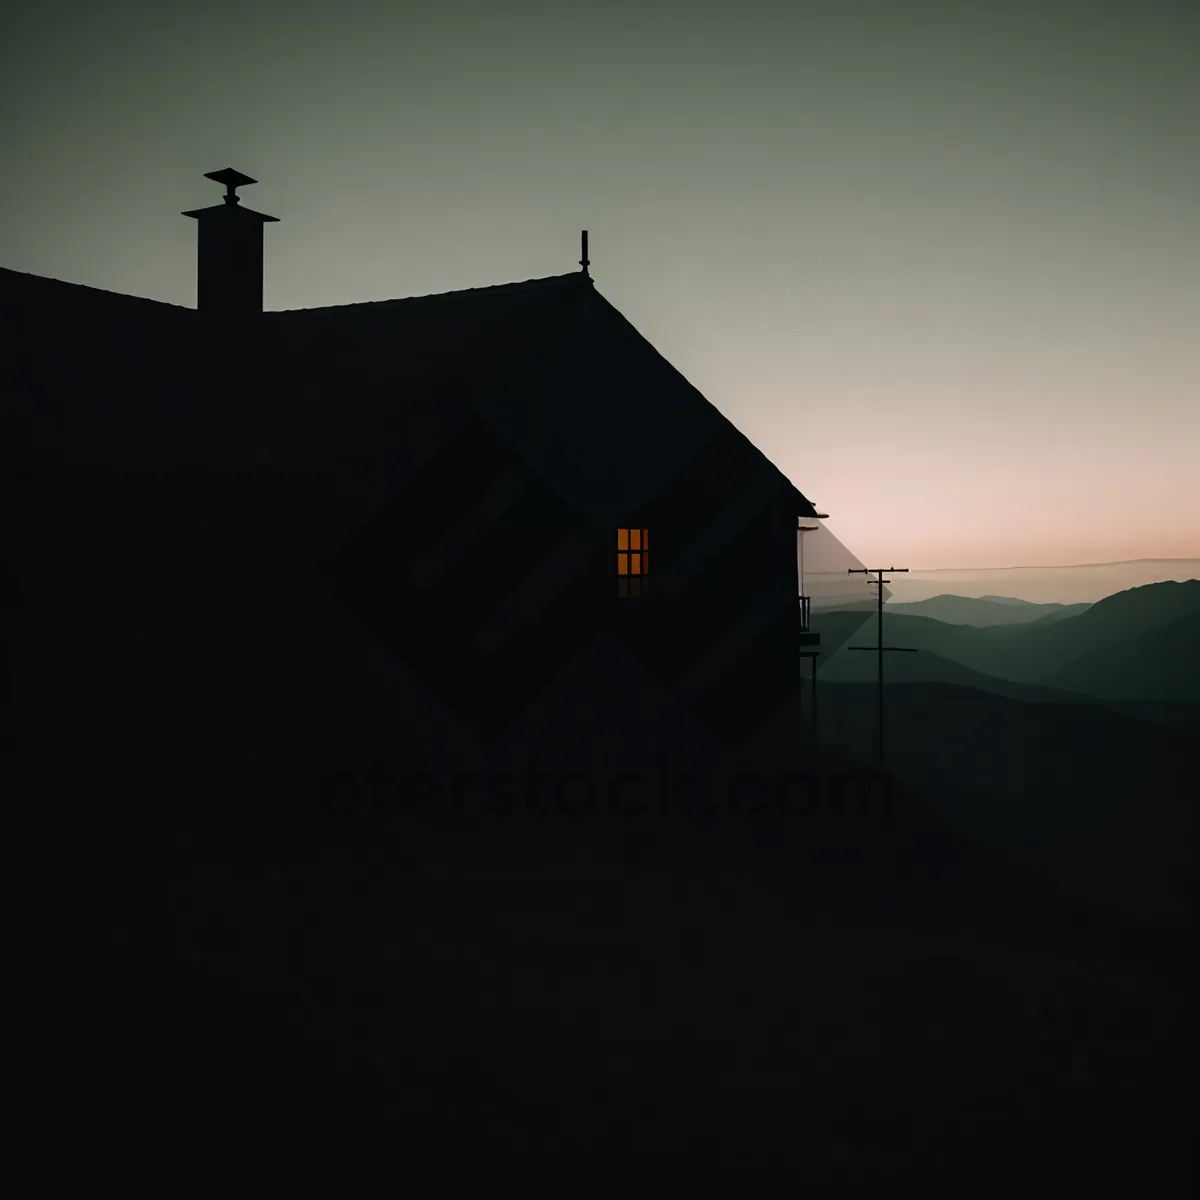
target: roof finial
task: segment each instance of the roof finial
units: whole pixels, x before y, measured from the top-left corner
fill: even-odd
[[[581,244],[582,256],[580,262],[583,275],[588,276],[589,259],[588,256],[588,231],[584,229],[581,233]]]

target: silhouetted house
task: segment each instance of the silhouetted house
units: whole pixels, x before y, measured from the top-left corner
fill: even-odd
[[[629,770],[777,771],[803,765],[800,653],[813,647],[797,597],[797,523],[817,518],[815,506],[600,295],[586,267],[570,274],[440,295],[305,310],[261,312],[264,215],[240,207],[232,189],[253,180],[225,170],[226,203],[186,214],[199,224],[199,310],[0,270],[8,353],[4,410],[10,521],[12,729],[48,794],[75,777],[112,795],[188,795],[246,805],[263,796],[311,800],[321,781],[341,771],[372,779],[430,772],[414,789],[447,788],[446,771],[541,767],[551,774],[590,773],[596,787]]]

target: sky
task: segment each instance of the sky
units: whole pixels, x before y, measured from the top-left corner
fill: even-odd
[[[267,228],[265,307],[290,309],[433,293],[576,271],[585,227],[596,288],[818,505],[834,534],[868,565],[924,569],[1075,564],[1200,556],[1200,5],[1162,0],[960,3],[563,0],[557,3],[223,0],[188,7],[152,0],[11,0],[0,16],[0,118],[7,176],[0,194],[0,266],[194,306],[196,225],[180,212],[218,202],[220,189],[202,173],[231,166],[262,182],[243,190],[244,204],[281,219]]]

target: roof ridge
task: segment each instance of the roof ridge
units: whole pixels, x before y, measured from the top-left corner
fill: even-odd
[[[194,311],[189,306],[176,304],[172,302],[100,288],[93,285],[75,282],[29,272],[19,271],[5,267],[0,267],[0,274],[15,276],[55,285],[108,296],[119,297],[124,300],[154,305],[166,309],[176,309],[182,311]]]
[[[304,313],[328,313],[336,311],[363,310],[438,300],[448,301],[551,286],[566,286],[569,282],[587,279],[580,271],[563,274],[421,295],[370,301],[354,301],[344,304],[273,310],[264,310],[264,316]],[[193,307],[98,287],[88,284],[76,282],[0,266],[0,276],[7,275],[72,289],[173,310],[195,312]]]
[[[266,316],[304,313],[328,313],[334,311],[359,310],[435,300],[451,300],[472,298],[477,296],[553,286],[566,286],[569,282],[585,279],[581,272],[572,272],[563,274],[485,286],[456,289],[449,291],[369,301],[354,301],[343,304],[273,310],[266,310]]]

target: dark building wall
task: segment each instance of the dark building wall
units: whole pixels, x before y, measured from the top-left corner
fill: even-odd
[[[14,751],[41,801],[154,813],[169,822],[172,808],[199,822],[273,813],[284,821],[315,808],[323,781],[341,770],[362,775],[379,762],[393,772],[523,769],[533,760],[556,772],[650,770],[664,753],[676,769],[715,769],[738,759],[722,751],[721,736],[749,731],[749,756],[755,760],[788,751],[788,740],[756,749],[755,736],[772,727],[769,701],[788,691],[780,664],[796,661],[783,624],[769,626],[761,639],[698,702],[645,658],[640,637],[672,619],[648,606],[625,608],[604,635],[583,632],[574,644],[559,626],[579,626],[579,609],[612,610],[608,555],[593,557],[594,571],[565,593],[548,614],[507,645],[494,672],[456,678],[448,691],[421,682],[423,662],[403,646],[400,656],[324,581],[322,550],[341,535],[336,481],[321,476],[255,479],[42,477],[21,482],[16,499],[25,517],[12,528],[7,557],[18,583],[19,611],[8,697]],[[513,701],[512,721],[488,744],[474,736],[472,718],[505,703],[504,684],[530,690],[527,709]],[[431,644],[430,663],[451,669],[453,653]],[[413,620],[417,612],[400,607],[395,620]]]
[[[204,329],[161,340],[150,370],[134,355],[110,357],[92,334],[41,387],[39,404],[91,421],[95,396],[110,396],[102,437],[51,442],[45,407],[31,409],[22,468],[11,472],[7,553],[18,620],[6,704],[13,769],[31,801],[203,826],[261,815],[287,822],[316,811],[323,781],[343,770],[362,776],[378,763],[395,772],[522,769],[534,758],[558,772],[648,770],[666,753],[674,764],[712,771],[744,759],[784,761],[793,755],[795,506],[789,490],[768,479],[755,510],[707,545],[706,531],[762,467],[762,459],[721,421],[655,492],[646,484],[640,506],[564,514],[534,470],[481,528],[474,546],[446,570],[444,592],[375,593],[373,614],[354,604],[336,571],[348,548],[374,536],[374,571],[397,578],[439,530],[432,497],[406,493],[442,444],[467,427],[479,392],[444,382],[434,407],[411,404],[412,367],[384,334],[284,355],[270,338],[257,354],[236,343],[208,343]],[[616,332],[596,385],[623,387],[643,405],[690,403],[685,383]],[[636,608],[616,602],[614,533],[626,514],[652,530],[655,592]],[[491,649],[474,644],[482,622],[528,570],[539,538],[567,551],[553,591],[529,597]],[[565,408],[588,398],[575,364],[556,349],[542,375],[526,373],[529,386],[559,387],[552,401]],[[739,630],[732,661],[708,679],[692,669],[731,627]],[[467,457],[456,481],[435,470],[450,506],[483,466]],[[188,444],[192,462],[178,452],[181,429],[215,431]],[[519,398],[522,378],[510,370],[497,383]],[[290,409],[307,425],[298,439],[285,420]],[[691,561],[672,597],[669,572]],[[318,438],[322,405],[330,414],[328,440]],[[387,620],[408,638],[389,647]]]

